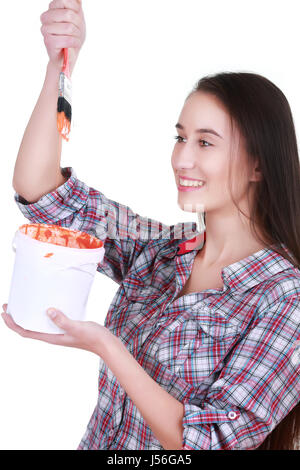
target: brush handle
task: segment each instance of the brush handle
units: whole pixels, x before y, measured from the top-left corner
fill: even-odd
[[[68,48],[63,48],[64,59],[63,63],[62,72],[69,78],[70,78],[69,61],[69,59]]]

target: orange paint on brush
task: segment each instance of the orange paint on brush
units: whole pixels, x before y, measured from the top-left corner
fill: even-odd
[[[53,254],[53,253],[48,253],[45,255],[43,256],[48,258],[54,255]]]
[[[68,134],[69,136],[70,130],[70,123],[66,118],[64,112],[60,112],[58,113],[57,114],[57,125],[59,133],[60,133],[65,140],[69,141]]]

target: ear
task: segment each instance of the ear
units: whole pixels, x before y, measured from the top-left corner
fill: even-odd
[[[250,176],[250,177],[249,181],[254,182],[260,181],[262,179],[262,175],[259,162],[260,161],[256,160],[254,166],[254,167]]]

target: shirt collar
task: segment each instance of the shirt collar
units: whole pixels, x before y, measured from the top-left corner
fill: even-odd
[[[294,265],[281,255],[270,248],[264,248],[247,257],[223,268],[221,273],[224,283],[232,289],[245,291],[266,280],[278,273],[288,269],[296,269]],[[179,244],[178,247],[177,255],[184,254],[194,250],[199,250],[204,244],[206,237],[206,232],[204,231],[196,236]],[[291,253],[287,248],[285,244],[281,243],[281,247],[292,257],[293,257]]]

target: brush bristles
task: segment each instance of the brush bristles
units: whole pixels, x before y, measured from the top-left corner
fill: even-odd
[[[57,111],[58,113],[63,112],[68,120],[71,122],[72,116],[72,110],[71,106],[67,100],[63,97],[59,96],[61,97],[58,97],[57,107]]]

